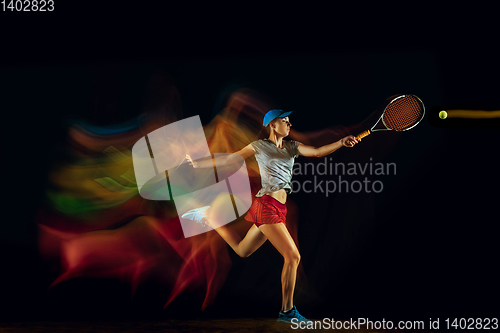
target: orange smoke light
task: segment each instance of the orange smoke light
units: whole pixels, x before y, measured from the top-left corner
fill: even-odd
[[[446,110],[447,114],[447,118],[460,118],[481,119],[485,119],[500,118],[500,110],[493,111],[477,110],[451,109],[453,110]]]

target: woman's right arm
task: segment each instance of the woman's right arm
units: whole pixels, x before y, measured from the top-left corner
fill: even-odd
[[[256,153],[251,143],[242,149],[232,154],[221,156],[216,158],[217,160],[217,165],[221,165],[220,166],[229,164],[234,163],[240,160],[234,156],[235,154],[239,155],[245,159]],[[206,168],[213,167],[212,159],[208,159],[200,161],[193,161],[189,154],[185,154],[189,164],[196,168]]]

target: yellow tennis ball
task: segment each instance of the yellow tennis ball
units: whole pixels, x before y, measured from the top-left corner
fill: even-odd
[[[439,118],[443,119],[447,118],[447,112],[443,110],[439,112]]]

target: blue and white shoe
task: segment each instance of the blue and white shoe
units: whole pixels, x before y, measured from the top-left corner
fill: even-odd
[[[293,307],[289,312],[285,313],[281,311],[279,313],[279,318],[276,320],[279,322],[288,323],[292,323],[292,319],[297,319],[293,321],[293,323],[304,322],[309,322],[311,321],[307,319],[301,315],[300,315],[295,306],[293,306]]]
[[[205,221],[207,217],[210,206],[205,206],[203,207],[190,210],[181,216],[183,218],[191,220],[196,222],[197,223],[201,224],[201,226],[205,227],[206,225]]]

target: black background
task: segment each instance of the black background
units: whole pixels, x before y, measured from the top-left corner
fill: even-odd
[[[246,8],[229,13],[220,8],[181,9],[173,6],[164,8],[105,8],[89,3],[81,7],[58,3],[55,13],[2,13],[3,46],[0,71],[2,126],[1,141],[1,169],[4,176],[3,215],[0,225],[1,276],[2,294],[0,305],[2,320],[52,318],[175,318],[206,316],[270,316],[279,306],[281,258],[268,244],[248,259],[234,258],[231,272],[215,303],[201,314],[199,300],[186,294],[165,311],[162,286],[145,286],[131,302],[128,287],[112,280],[79,280],[48,294],[46,290],[51,278],[38,261],[33,218],[46,185],[45,176],[56,151],[53,147],[64,138],[65,119],[76,115],[102,125],[125,121],[137,114],[149,75],[159,70],[170,73],[179,91],[185,115],[199,114],[205,124],[216,114],[220,92],[232,85],[248,85],[272,97],[281,108],[298,110],[292,121],[297,131],[310,131],[332,125],[353,125],[360,122],[389,95],[408,92],[420,96],[427,107],[427,117],[417,128],[404,134],[386,133],[367,138],[356,149],[339,151],[333,158],[364,163],[368,160],[397,163],[397,175],[383,177],[384,190],[380,195],[340,194],[327,198],[322,194],[297,193],[292,198],[300,208],[299,244],[308,281],[305,292],[298,291],[297,304],[309,316],[342,318],[359,317],[414,320],[441,317],[489,317],[496,315],[493,305],[498,296],[497,245],[496,241],[498,200],[497,129],[479,122],[460,123],[454,129],[437,126],[434,111],[444,108],[500,109],[498,97],[499,69],[490,37],[491,29],[483,20],[473,27],[463,24],[476,13],[437,11],[433,8],[407,12],[379,8],[388,15],[368,15],[372,9],[339,8],[328,14],[318,7],[295,14],[279,11],[272,15],[268,8]],[[97,113],[92,92],[104,86],[109,88],[109,100],[117,103],[116,113]],[[264,288],[252,279],[263,261],[269,266],[269,277]]]

